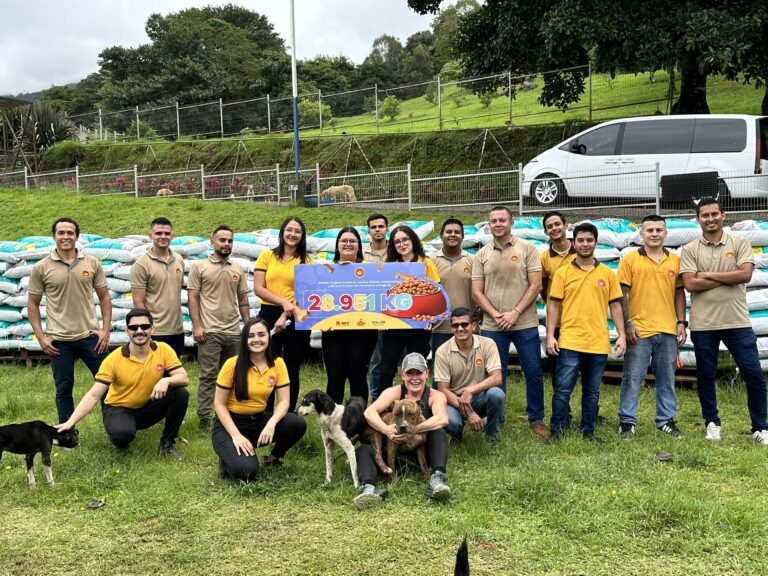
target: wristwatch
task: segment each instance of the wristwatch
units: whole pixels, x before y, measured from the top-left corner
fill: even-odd
[[[685,320],[679,320],[675,323],[678,325],[682,325],[681,324],[686,328],[688,328],[689,324],[689,322]]]

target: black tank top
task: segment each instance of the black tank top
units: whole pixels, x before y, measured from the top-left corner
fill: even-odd
[[[423,416],[427,419],[431,418],[432,414],[431,409],[429,403],[430,392],[431,388],[425,385],[424,392],[423,390],[422,396],[419,402],[421,406]],[[405,384],[400,384],[401,392],[400,399],[407,399],[407,390]]]

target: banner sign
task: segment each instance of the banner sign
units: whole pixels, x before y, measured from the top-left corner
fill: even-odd
[[[303,330],[407,329],[412,328],[422,329],[450,316],[450,301],[442,286],[426,278],[426,270],[423,262],[377,264],[338,263],[297,265],[295,271],[296,329]]]

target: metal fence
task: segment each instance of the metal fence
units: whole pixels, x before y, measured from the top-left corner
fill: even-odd
[[[372,86],[341,92],[304,94],[299,96],[299,128],[305,135],[335,133],[364,133],[422,131],[524,124],[541,124],[574,120],[600,121],[619,117],[668,113],[676,96],[676,80],[663,71],[652,74],[615,76],[594,73],[591,63],[583,66],[519,75],[508,72],[458,80],[441,78],[395,87]],[[78,125],[80,140],[123,141],[137,139],[176,139],[190,137],[224,137],[245,134],[264,134],[289,132],[293,130],[292,98],[268,96],[226,102],[219,100],[181,106],[177,103],[143,108],[139,106],[119,111],[96,111],[69,117]],[[555,80],[583,81],[584,89],[579,100],[569,105],[566,110],[541,104],[544,84]],[[762,92],[755,91],[755,102],[758,107]]]
[[[316,167],[318,185],[313,198],[308,204],[318,206],[355,205],[377,203],[408,203],[409,207],[411,202],[410,167],[402,168],[383,169],[378,171],[345,173],[341,175],[322,175],[319,163]]]
[[[491,205],[519,205],[520,177],[521,170],[519,166],[515,168],[481,170],[471,173],[461,172],[415,177],[411,179],[412,191],[412,209],[420,209]]]

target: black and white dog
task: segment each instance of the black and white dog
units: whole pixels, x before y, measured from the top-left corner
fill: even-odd
[[[0,459],[4,451],[25,455],[27,470],[28,484],[31,489],[35,488],[36,484],[33,467],[34,456],[39,452],[41,454],[47,482],[50,486],[54,484],[51,466],[51,450],[54,442],[63,448],[75,448],[78,443],[78,432],[70,430],[59,433],[53,426],[48,425],[41,421],[25,422],[27,423],[5,425],[0,427]]]
[[[330,483],[332,478],[333,460],[333,443],[339,445],[347,456],[355,488],[359,488],[359,483],[354,445],[368,425],[363,414],[366,406],[364,399],[360,397],[350,397],[345,406],[337,405],[329,395],[319,390],[312,390],[306,394],[297,410],[298,414],[304,416],[315,414],[319,425],[325,450],[326,472],[326,483]]]

